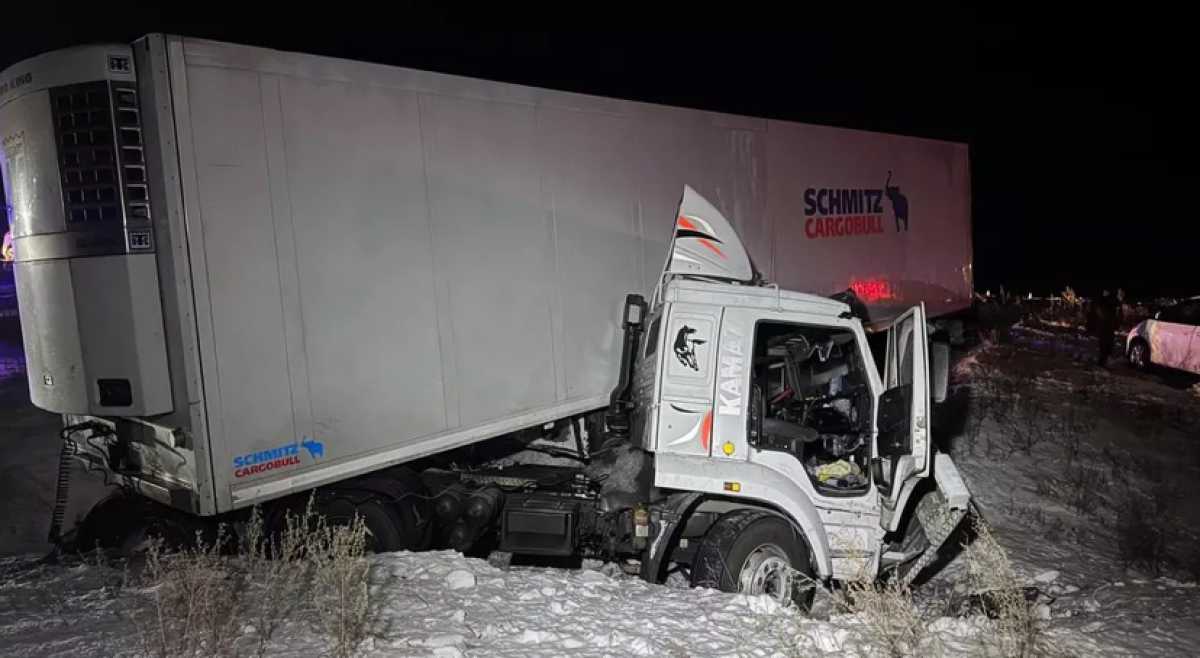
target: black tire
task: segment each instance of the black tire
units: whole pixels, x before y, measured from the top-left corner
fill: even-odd
[[[432,504],[427,489],[418,474],[408,467],[400,466],[388,469],[380,473],[378,477],[372,479],[377,483],[384,479],[387,483],[380,488],[388,492],[387,501],[399,520],[402,534],[404,538],[402,549],[412,551],[427,550],[431,545],[434,532],[435,518]]]
[[[367,534],[366,551],[373,553],[381,553],[398,551],[406,548],[402,522],[386,502],[373,495],[352,497],[334,494],[326,497],[319,497],[314,511],[325,519],[326,523],[335,526],[349,526],[356,515],[362,518]]]
[[[108,496],[92,507],[79,526],[74,549],[85,552],[98,548],[115,552],[119,555],[130,558],[147,549],[149,540],[161,540],[166,550],[177,550],[195,547],[197,530],[212,530],[194,518],[145,498],[118,491]],[[215,539],[209,531],[203,540],[207,542]]]
[[[783,602],[791,601],[803,610],[809,610],[815,593],[810,555],[805,541],[788,520],[773,512],[756,509],[741,509],[724,514],[706,533],[697,550],[692,567],[691,580],[692,587],[707,587],[734,593],[768,594]],[[769,576],[761,583],[755,575],[783,561],[801,577],[791,576],[789,586]]]
[[[1127,354],[1127,359],[1134,368],[1144,371],[1148,370],[1151,364],[1150,346],[1145,340],[1139,337],[1134,339],[1130,344]]]
[[[389,552],[401,550],[418,551],[429,549],[433,534],[433,511],[421,479],[409,468],[395,467],[365,478],[348,482],[332,492],[333,499],[342,498],[351,502],[362,516],[372,539],[369,548],[374,552]],[[354,517],[343,506],[337,509],[337,517],[347,524]]]

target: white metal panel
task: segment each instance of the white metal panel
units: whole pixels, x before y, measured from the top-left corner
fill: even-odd
[[[88,385],[88,414],[154,415],[171,411],[172,404],[164,337],[156,259],[150,253],[70,259],[70,265],[74,286],[74,300],[80,323],[80,339],[83,351],[85,375],[93,380]],[[103,406],[95,382],[99,379],[127,379],[131,384],[133,405],[128,407]]]
[[[150,187],[152,207],[158,209],[154,217],[160,278],[163,282],[164,322],[170,349],[171,369],[182,373],[171,384],[178,389],[174,414],[187,415],[182,403],[194,404],[202,401],[193,294],[192,272],[188,265],[187,243],[183,215],[183,204],[176,119],[172,105],[172,93],[166,42],[160,34],[139,42],[135,49],[136,62],[141,74],[138,78],[147,167],[162,177],[162,184]],[[178,334],[178,345],[173,345],[172,334]]]
[[[775,121],[769,124],[767,164],[769,170],[768,213],[774,236],[768,278],[786,288],[827,294],[853,287],[881,317],[896,314],[923,299],[935,314],[968,307],[971,299],[971,257],[969,187],[966,146],[929,140]],[[830,194],[844,190],[868,192],[873,201],[868,208],[812,204],[823,193]],[[906,206],[908,222],[899,222],[895,216],[898,202]],[[846,230],[846,218],[867,218]]]
[[[416,95],[394,90],[285,78],[280,82],[287,172],[272,172],[272,177],[285,178],[294,226],[308,376],[311,389],[315,437],[324,442],[327,460],[406,443],[446,428],[430,238]]]
[[[268,449],[295,439],[282,317],[280,290],[258,75],[249,72],[190,67],[187,76],[197,184],[196,206],[204,239],[204,253],[215,350],[203,358],[213,360],[217,387],[205,386],[206,395],[218,394],[222,414],[214,421],[222,426],[223,443],[213,446],[213,466],[216,479],[231,472],[234,452]],[[228,495],[218,487],[218,497]]]
[[[661,452],[655,454],[655,485],[662,488],[707,492],[734,500],[743,500],[749,503],[765,502],[787,514],[803,533],[812,552],[813,565],[818,575],[824,577],[831,575],[830,549],[823,518],[819,511],[822,507],[867,513],[875,512],[865,499],[835,499],[833,505],[823,506],[828,501],[814,493],[800,463],[789,455],[771,451],[755,451],[753,462],[720,461],[701,456],[693,456]],[[738,484],[736,492],[729,484]]]
[[[642,249],[649,290],[664,258],[670,227],[656,228],[686,182],[714,203],[739,231],[755,263],[769,278],[786,288],[810,290],[824,294],[840,291],[853,284],[873,298],[868,301],[886,315],[923,300],[935,315],[970,305],[971,265],[969,172],[966,146],[939,141],[770,120],[632,102],[344,60],[190,39],[185,41],[189,59],[199,65],[270,72],[295,77],[341,81],[360,86],[383,86],[446,97],[629,117],[635,121],[629,146],[639,154],[625,165],[638,174],[640,221],[648,241]],[[896,175],[891,182],[906,199],[910,210],[909,231],[895,232],[891,207],[887,201],[879,214],[884,234],[807,238],[803,196],[809,188],[866,188],[882,190],[890,170]]]
[[[731,459],[744,461],[749,458],[750,449],[747,439],[748,413],[751,401],[751,376],[753,368],[756,321],[762,317],[763,311],[735,307],[726,309],[722,318],[718,344],[713,348],[717,354],[712,456],[716,459]]]
[[[551,327],[551,299],[554,294],[554,247],[549,213],[540,205],[541,173],[536,151],[538,142],[533,109],[526,106],[429,96],[421,98],[422,137],[426,148],[426,173],[439,278],[448,282],[452,328],[456,357],[455,379],[460,394],[459,411],[462,424],[469,426],[553,403],[556,398]]]
[[[711,453],[714,407],[713,395],[721,309],[715,306],[675,303],[665,307],[661,353],[661,404],[658,411],[657,451],[706,456]]]
[[[637,155],[625,165],[637,175],[641,229],[643,241],[640,250],[643,291],[653,291],[663,271],[670,248],[676,213],[684,185],[690,186],[714,204],[737,226],[738,217],[732,217],[722,205],[719,181],[725,168],[723,159],[727,153],[721,148],[722,138],[727,132],[713,128],[706,113],[675,110],[669,120],[659,116],[640,116],[635,133]]]
[[[722,214],[689,186],[685,185],[681,201],[677,211],[670,255],[666,269],[668,274],[708,277],[746,282],[752,281],[753,275],[750,260],[736,232]]]
[[[166,41],[166,64],[169,81],[170,102],[177,142],[179,201],[178,216],[183,225],[170,227],[171,238],[186,246],[186,253],[180,262],[189,270],[193,316],[189,318],[186,309],[180,322],[194,325],[197,375],[197,400],[191,403],[189,413],[197,460],[196,486],[199,490],[201,513],[208,515],[229,508],[229,490],[218,490],[212,450],[224,443],[224,431],[217,380],[215,360],[204,356],[215,352],[208,277],[204,253],[204,234],[197,202],[199,187],[191,119],[191,105],[187,82],[187,68],[183,52],[183,40],[176,36],[167,36]]]
[[[21,318],[24,328],[22,335],[29,379],[31,402],[43,409],[64,409],[86,412],[90,401],[88,375],[78,364],[84,363],[83,344],[80,334],[78,311],[73,304],[63,302],[75,300],[75,282],[68,258],[21,263],[14,271],[18,297],[26,307]]]
[[[269,177],[271,206],[274,219],[277,261],[280,286],[283,338],[286,349],[294,431],[301,438],[314,436],[313,412],[309,370],[309,361],[301,300],[299,260],[290,194],[284,122],[282,114],[281,80],[275,76],[263,75],[259,79],[263,110],[264,139]]]
[[[565,400],[607,394],[617,382],[617,369],[612,366],[614,355],[619,355],[623,338],[617,321],[621,316],[624,295],[613,291],[637,292],[641,290],[636,178],[626,164],[637,157],[630,120],[608,115],[545,108],[538,113],[539,163],[544,173],[543,191],[553,215],[556,249],[556,301],[561,304],[561,369],[565,371],[565,390],[559,392]]]

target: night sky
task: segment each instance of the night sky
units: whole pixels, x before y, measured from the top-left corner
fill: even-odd
[[[344,9],[349,3],[328,4],[319,16],[286,4],[289,19],[270,21],[202,2],[190,13],[112,3],[86,15],[44,4],[31,16],[0,15],[0,69],[38,52],[91,41],[129,42],[146,32],[160,31],[371,61],[594,94],[760,116],[961,141],[971,144],[976,287],[1048,294],[1069,285],[1086,294],[1121,285],[1136,296],[1200,294],[1200,269],[1196,264],[1198,168],[1193,155],[1200,146],[1193,88],[1197,75],[1191,22],[1181,15],[1113,15],[1054,10],[1025,15],[1009,11],[992,16],[965,10],[875,11],[864,7],[843,15],[806,11],[775,16],[739,6],[690,11],[709,24],[692,28],[687,21],[588,4],[588,14],[555,17],[566,29],[551,31],[521,17],[455,16],[395,5],[388,15]],[[483,33],[473,27],[505,28],[515,23],[528,31]],[[475,22],[471,28],[455,25],[463,17]]]

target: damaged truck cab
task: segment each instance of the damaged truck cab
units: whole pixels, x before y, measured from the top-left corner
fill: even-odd
[[[634,369],[632,440],[653,455],[654,484],[669,501],[658,507],[643,563],[643,577],[660,579],[665,562],[691,562],[692,582],[732,589],[763,591],[787,586],[778,580],[791,570],[824,580],[873,577],[884,567],[895,564],[906,578],[915,577],[921,555],[934,551],[965,512],[969,496],[948,456],[935,452],[930,434],[931,384],[940,382],[943,395],[946,360],[939,354],[931,363],[924,308],[917,305],[871,335],[845,302],[753,284],[754,271],[735,233],[718,211],[688,188],[682,201],[670,258],[651,310]],[[901,526],[917,492],[926,499],[914,522]],[[753,542],[738,544],[738,537],[755,533]],[[698,559],[714,556],[720,564],[701,564]],[[921,485],[932,477],[936,487]],[[771,570],[786,563],[790,570]]]

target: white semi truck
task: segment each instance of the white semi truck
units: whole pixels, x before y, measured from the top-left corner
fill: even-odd
[[[804,600],[792,575],[851,579],[892,567],[911,579],[963,515],[969,496],[950,459],[933,448],[930,400],[945,394],[946,352],[927,342],[927,317],[965,308],[971,299],[969,176],[964,145],[644,104],[180,37],[149,35],[128,46],[91,46],[49,53],[15,65],[0,75],[0,163],[12,214],[16,277],[32,402],[64,417],[64,454],[103,472],[125,492],[93,509],[85,525],[95,538],[118,542],[140,532],[239,520],[261,505],[270,525],[310,496],[328,517],[363,516],[377,550],[442,546],[538,555],[591,555],[640,561],[643,578],[660,581],[669,567],[689,570],[693,583]],[[487,445],[563,440],[572,465],[493,465]]]

